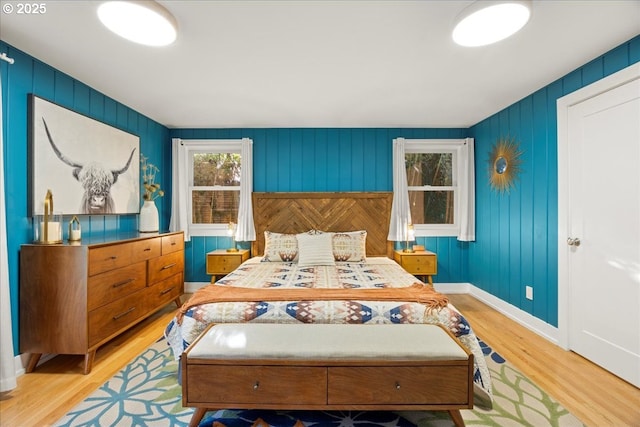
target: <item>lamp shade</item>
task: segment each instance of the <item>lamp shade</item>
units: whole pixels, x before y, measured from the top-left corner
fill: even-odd
[[[107,28],[125,39],[138,43],[151,46],[164,46],[173,43],[177,36],[177,22],[171,13],[157,2],[148,0],[140,1],[108,1],[101,4],[98,8],[97,13],[100,20]]]
[[[526,25],[531,15],[531,0],[493,1],[481,0],[473,3],[462,11],[456,18],[452,35],[454,41],[459,45],[471,47],[488,45],[504,39],[514,34]]]

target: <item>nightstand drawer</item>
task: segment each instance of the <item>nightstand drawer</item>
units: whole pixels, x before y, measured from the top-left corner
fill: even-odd
[[[223,249],[219,249],[206,254],[206,273],[213,276],[211,282],[215,281],[216,276],[223,276],[233,271],[249,258],[249,251],[245,249],[240,249],[236,252],[228,252]]]
[[[402,265],[408,272],[416,274],[428,274],[436,272],[436,260],[435,256],[423,255],[425,256],[417,255],[411,256],[403,256]]]
[[[433,286],[433,281],[432,276],[437,274],[437,255],[433,252],[428,251],[406,252],[397,249],[394,253],[394,260],[404,268],[409,273],[422,278],[422,280],[426,280]]]
[[[224,274],[228,273],[232,271],[239,266],[242,262],[241,257],[237,256],[216,256],[212,257],[207,257],[207,271],[211,274]]]

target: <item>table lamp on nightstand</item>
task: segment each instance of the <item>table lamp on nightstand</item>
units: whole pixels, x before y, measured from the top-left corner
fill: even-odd
[[[406,253],[411,253],[415,251],[409,246],[409,242],[413,242],[415,239],[415,233],[414,228],[412,224],[408,224],[406,227],[405,234],[406,238],[405,243],[405,247],[402,251]]]

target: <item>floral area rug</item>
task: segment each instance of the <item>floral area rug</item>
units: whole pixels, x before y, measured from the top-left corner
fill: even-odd
[[[181,387],[177,381],[177,364],[165,340],[161,338],[54,425],[59,426],[150,426],[167,427],[188,425],[194,408],[183,408],[181,404]],[[494,399],[493,410],[487,411],[478,409],[461,411],[466,426],[494,426],[499,427],[522,426],[540,427],[551,426],[571,427],[583,425],[580,421],[485,344],[481,343],[492,376]],[[323,411],[220,410],[208,413],[201,422],[200,427],[418,427],[451,427],[453,423],[447,412]]]

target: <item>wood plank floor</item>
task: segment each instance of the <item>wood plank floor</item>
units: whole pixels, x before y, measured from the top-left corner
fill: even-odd
[[[467,318],[477,334],[503,356],[568,409],[588,426],[640,426],[640,390],[614,376],[574,353],[565,351],[533,333],[468,295],[451,295],[450,300]],[[10,427],[47,426],[56,421],[161,336],[163,329],[173,316],[176,306],[170,305],[98,350],[92,372],[88,375],[82,375],[83,356],[58,356],[38,367],[35,372],[19,377],[17,389],[0,395],[0,425]]]

